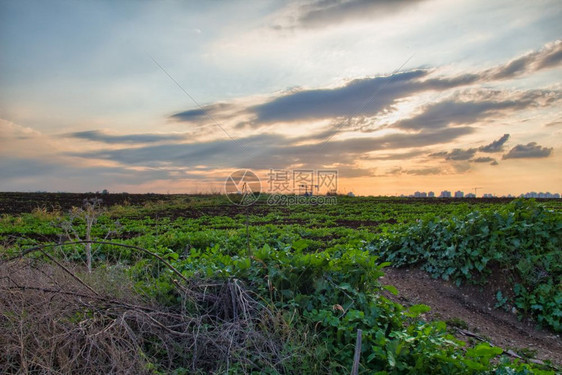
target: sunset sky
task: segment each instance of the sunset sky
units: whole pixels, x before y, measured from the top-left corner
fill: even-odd
[[[338,169],[339,191],[365,195],[397,195],[423,191],[460,190],[501,195],[539,191],[562,192],[562,1],[421,0],[415,1],[370,0],[252,1],[24,1],[0,0],[0,191],[86,191],[186,193],[220,191],[232,170],[250,168],[261,178],[266,191],[269,169]]]

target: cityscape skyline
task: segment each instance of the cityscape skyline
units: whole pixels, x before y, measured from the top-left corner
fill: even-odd
[[[554,199],[561,198],[561,193],[539,192],[532,192],[522,193],[518,195],[514,195],[510,194],[501,196],[497,196],[493,194],[489,193],[483,193],[479,196],[475,193],[469,192],[465,194],[465,192],[461,190],[458,190],[453,193],[448,190],[443,190],[438,196],[432,191],[427,192],[423,192],[417,191],[407,197],[422,198],[467,198],[500,198],[504,197],[511,198],[539,198]]]

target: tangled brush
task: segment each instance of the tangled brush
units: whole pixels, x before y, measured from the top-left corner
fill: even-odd
[[[253,294],[237,279],[221,281],[175,279],[171,280],[182,302],[175,306],[165,306],[136,292],[123,267],[116,265],[97,268],[91,274],[82,266],[58,259],[41,248],[38,253],[28,252],[0,263],[0,373],[17,374],[92,374],[96,373],[145,374],[158,372],[203,373],[227,372],[231,366],[244,373],[271,367],[283,373],[283,340],[273,329],[278,323],[274,314],[255,299]]]

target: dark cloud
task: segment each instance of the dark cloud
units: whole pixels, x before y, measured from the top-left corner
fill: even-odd
[[[227,116],[231,115],[232,111],[236,111],[240,109],[233,104],[227,103],[215,103],[204,106],[200,108],[187,110],[182,112],[176,113],[170,116],[171,119],[178,121],[195,123],[199,123],[213,121],[214,116],[215,117]]]
[[[70,154],[80,157],[115,161],[127,165],[138,165],[155,167],[162,166],[171,166],[193,167],[199,165],[204,165],[214,168],[226,168],[230,167],[263,169],[274,168],[284,168],[296,164],[312,164],[318,166],[340,164],[353,164],[367,152],[383,150],[397,150],[446,143],[464,135],[472,133],[475,129],[468,127],[456,127],[424,132],[391,134],[382,137],[372,138],[361,137],[334,141],[327,143],[299,144],[300,139],[290,139],[279,135],[265,134],[239,139],[235,142],[228,140],[220,140],[196,143],[179,143],[117,149],[112,149]]]
[[[511,78],[543,69],[551,68],[559,65],[562,61],[562,40],[558,40],[547,44],[539,51],[534,51],[513,60],[508,63],[488,70],[482,73],[482,76],[492,80],[498,80]]]
[[[182,135],[164,134],[139,134],[117,135],[110,134],[96,130],[91,131],[86,131],[67,134],[65,136],[110,144],[129,143],[153,143],[157,142],[178,140],[184,137]]]
[[[437,157],[442,157],[447,160],[457,160],[455,161],[463,160],[467,160],[471,159],[474,155],[478,149],[473,148],[469,149],[460,149],[456,148],[449,152],[444,152],[446,151],[431,154],[428,156]]]
[[[383,17],[397,13],[420,2],[420,0],[321,0],[301,7],[298,21],[301,26],[312,28],[322,27],[347,21],[360,19],[369,20]]]
[[[471,159],[474,155],[476,151],[476,149],[472,148],[470,149],[465,149],[467,150],[459,149],[455,149],[450,152],[446,157],[447,160],[467,160]]]
[[[502,151],[504,143],[507,141],[510,135],[505,133],[502,137],[494,141],[487,145],[476,148],[463,149],[457,148],[450,151],[442,151],[429,154],[430,157],[435,157],[442,158],[446,160],[459,161],[469,161],[479,163],[494,163],[496,160],[490,157],[483,157],[473,158],[477,152],[493,153]]]
[[[471,101],[459,101],[452,99],[424,106],[422,112],[411,118],[396,122],[391,126],[404,129],[422,129],[426,128],[431,129],[443,128],[453,124],[471,124],[496,115],[499,111],[508,110],[516,110],[523,109],[531,105],[534,101],[524,98],[518,100],[494,101],[485,100]]]
[[[479,157],[471,160],[472,162],[481,163],[491,163],[497,160],[493,159],[495,158],[489,157]]]
[[[175,114],[170,117],[172,118],[183,121],[195,122],[202,119],[206,117],[211,110],[211,108],[207,107],[209,108],[194,109],[181,112]]]
[[[426,90],[434,90],[441,91],[453,88],[466,86],[477,83],[484,78],[480,75],[476,73],[472,74],[463,74],[458,76],[430,78],[423,81],[422,89]]]
[[[126,165],[139,165],[156,167],[169,165],[191,167],[199,165],[206,165],[214,168],[226,166],[243,167],[248,154],[258,158],[263,153],[269,151],[274,144],[285,141],[277,136],[264,134],[245,138],[237,142],[230,140],[218,140],[209,142],[189,143],[172,143],[140,147],[104,150],[80,153],[72,153],[71,156],[108,160],[113,160]]]
[[[266,123],[301,121],[331,118],[346,118],[375,115],[389,108],[399,100],[424,91],[435,90],[439,91],[471,84],[482,78],[476,75],[464,75],[459,77],[422,79],[430,73],[424,70],[414,70],[386,76],[353,80],[344,86],[332,89],[305,90],[289,93],[248,109],[249,112],[255,114],[253,126],[258,127]],[[403,128],[418,129],[424,127],[434,128],[447,126],[450,122],[463,123],[470,123],[491,112],[507,109],[521,109],[527,107],[539,96],[545,96],[553,92],[531,92],[528,97],[524,95],[513,100],[494,101],[490,99],[478,101],[467,101],[453,100],[445,101],[425,107],[423,113],[417,117],[400,122],[396,125]],[[553,96],[555,101],[559,96]]]
[[[384,150],[397,150],[405,148],[412,148],[444,143],[449,142],[461,136],[472,133],[474,129],[470,127],[458,127],[454,128],[448,128],[435,131],[427,131],[415,133],[397,133],[375,138],[354,138],[334,141],[324,144],[307,145],[288,148],[292,151],[308,151],[305,153],[332,153],[337,155],[348,154],[361,154],[373,151]]]
[[[346,117],[361,115],[373,115],[393,104],[396,99],[408,96],[420,89],[417,79],[424,76],[428,73],[420,69],[391,75],[372,78],[358,79],[350,82],[344,86],[332,89],[304,90],[281,96],[270,101],[256,106],[249,110],[257,115],[255,120],[257,127],[262,123],[285,122],[327,118]]]
[[[411,175],[434,175],[443,173],[442,169],[438,167],[429,167],[425,168],[413,169],[406,170],[402,170],[403,173]]]
[[[428,156],[435,157],[445,157],[449,154],[448,153],[447,151],[442,151],[440,152],[432,153]]]
[[[517,145],[511,149],[508,153],[503,155],[503,159],[528,158],[544,158],[550,156],[552,152],[553,148],[544,147],[539,145],[535,142],[531,142],[526,145],[521,144]]]
[[[502,137],[497,140],[496,140],[485,146],[481,146],[478,150],[482,152],[489,153],[493,153],[503,151],[503,146],[505,142],[509,139],[510,135],[511,134],[504,134]]]
[[[171,119],[194,123],[209,122],[209,120],[228,121],[239,115],[247,116],[234,127],[238,129],[263,127],[282,122],[298,122],[325,119],[347,119],[373,116],[385,110],[392,110],[392,106],[398,101],[426,91],[443,91],[513,77],[559,64],[558,53],[562,48],[562,41],[556,41],[545,46],[542,50],[531,53],[503,65],[477,72],[450,76],[435,77],[435,71],[424,69],[418,69],[381,76],[353,80],[342,86],[330,89],[292,90],[257,105],[247,107],[226,103],[211,104],[200,109],[192,109],[172,115]],[[439,128],[454,124],[469,124],[487,117],[492,117],[497,111],[518,110],[537,104],[548,105],[560,99],[560,92],[535,90],[511,99],[502,98],[502,92],[490,92],[487,97],[481,95],[478,99],[451,99],[424,107],[422,113],[412,118],[398,122],[395,126],[406,129]]]

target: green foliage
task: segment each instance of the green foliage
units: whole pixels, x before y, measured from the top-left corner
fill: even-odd
[[[217,246],[205,251],[194,250],[184,259],[167,258],[185,277],[220,280],[233,279],[243,280],[271,310],[280,311],[288,328],[304,332],[307,337],[307,350],[291,339],[286,342],[285,350],[298,357],[299,361],[287,363],[285,369],[290,372],[337,374],[348,371],[352,366],[355,340],[358,328],[364,332],[360,366],[362,373],[400,374],[405,373],[448,374],[486,373],[510,367],[523,368],[508,361],[499,366],[495,359],[502,353],[501,349],[481,345],[466,351],[464,342],[459,341],[449,334],[445,322],[423,322],[420,317],[431,309],[425,305],[414,305],[407,309],[385,298],[382,291],[395,288],[381,285],[379,280],[387,263],[380,263],[378,258],[367,251],[351,247],[313,252],[307,252],[302,239],[283,248],[277,249],[267,245],[253,251],[253,257],[248,258],[243,248],[235,255],[226,254]],[[171,280],[172,276],[165,269],[149,268],[150,262],[141,262],[132,267],[133,277],[140,278],[144,293],[151,293],[163,303],[173,306],[179,297],[175,292]],[[146,278],[147,273],[154,277],[150,285]],[[228,373],[239,373],[234,365]]]
[[[429,306],[417,305],[406,308],[385,298],[386,292],[398,294],[396,287],[379,283],[385,266],[418,264],[434,276],[461,282],[485,283],[492,272],[501,271],[513,277],[513,289],[498,293],[498,303],[504,306],[512,303],[521,313],[535,317],[540,324],[559,330],[561,315],[561,213],[554,213],[533,202],[517,201],[510,204],[439,204],[407,203],[398,199],[338,197],[338,204],[329,206],[257,207],[249,209],[251,258],[247,255],[245,215],[222,213],[226,203],[222,197],[202,197],[190,199],[148,203],[141,207],[129,206],[113,207],[100,216],[91,236],[98,239],[107,238],[148,249],[172,264],[185,278],[213,283],[232,281],[241,282],[260,303],[264,314],[275,314],[274,327],[263,327],[264,331],[275,333],[281,343],[284,361],[273,368],[257,365],[252,370],[240,363],[219,364],[222,373],[309,374],[331,374],[350,373],[357,330],[363,331],[360,374],[550,374],[554,373],[507,358],[500,349],[483,344],[470,348],[450,335],[444,322],[424,322]],[[155,259],[143,253],[110,245],[95,248],[94,259],[98,264],[110,263],[122,265],[139,293],[171,309],[196,313],[198,307],[189,305],[177,287],[177,276]],[[37,243],[54,241],[62,233],[61,223],[69,218],[37,212],[18,216],[5,215],[0,220],[0,240],[4,240],[5,254],[14,254],[19,248]],[[80,262],[83,257],[79,247],[62,253],[65,259]],[[76,218],[69,223],[80,236],[85,231],[84,222]],[[178,366],[173,373],[184,374],[198,372]],[[262,364],[259,352],[247,362]],[[158,363],[146,370],[158,374]]]
[[[395,266],[418,265],[435,277],[454,280],[458,284],[464,281],[485,284],[492,272],[511,276],[513,288],[505,293],[514,295],[513,302],[521,314],[535,318],[537,322],[558,332],[562,331],[562,253],[562,220],[559,212],[550,211],[533,201],[525,200],[517,200],[498,209],[474,211],[465,215],[448,218],[431,217],[411,225],[395,229],[379,242],[375,242],[369,247],[371,251],[379,253]],[[497,295],[498,302],[497,307],[505,305],[507,300],[500,290]]]

